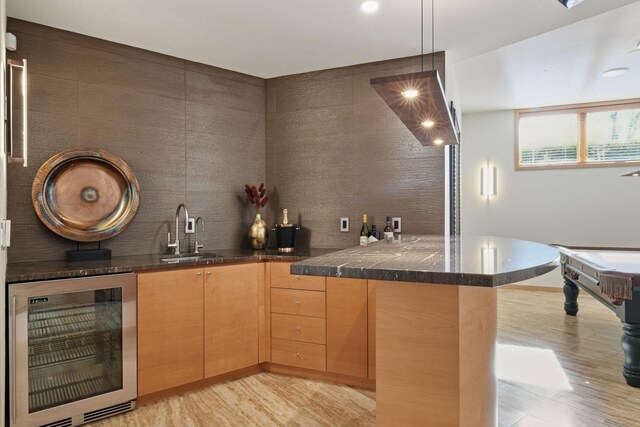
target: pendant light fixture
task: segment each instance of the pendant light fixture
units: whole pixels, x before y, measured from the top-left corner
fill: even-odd
[[[569,9],[576,6],[584,1],[585,0],[559,0],[559,2],[563,5],[568,9]]]
[[[434,0],[431,1],[432,49],[431,53],[432,61],[432,70],[424,71],[424,0],[421,1],[421,72],[373,78],[369,81],[371,85],[403,123],[413,134],[423,146],[455,145],[459,143],[459,135],[452,112],[449,108],[442,83],[438,72],[435,68],[435,49],[434,36],[435,32],[434,19]]]

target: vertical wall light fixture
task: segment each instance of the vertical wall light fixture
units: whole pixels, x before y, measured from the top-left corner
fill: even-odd
[[[481,196],[492,196],[496,195],[496,168],[488,166],[481,169]]]

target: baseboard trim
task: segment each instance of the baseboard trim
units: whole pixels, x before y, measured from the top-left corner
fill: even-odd
[[[375,379],[353,377],[333,373],[323,372],[300,368],[274,364],[267,362],[263,363],[213,377],[186,384],[168,389],[138,397],[136,405],[138,407],[144,406],[179,394],[200,389],[216,384],[236,380],[262,372],[266,372],[318,380],[345,385],[371,390],[375,390]]]
[[[268,363],[263,363],[263,371],[274,373],[323,381],[356,387],[371,390],[375,390],[375,379],[363,378],[355,377],[332,373],[316,371],[307,369],[275,364],[266,362]]]
[[[259,364],[220,375],[175,387],[157,392],[138,397],[136,405],[138,407],[142,406],[173,396],[187,392],[203,388],[219,383],[236,380],[259,373],[263,371],[262,365]]]

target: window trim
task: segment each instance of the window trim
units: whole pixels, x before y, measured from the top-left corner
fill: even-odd
[[[622,100],[576,104],[521,109],[517,109],[514,114],[515,122],[514,166],[516,171],[531,170],[545,170],[613,167],[640,166],[640,160],[587,162],[586,137],[586,113],[590,112],[605,111],[611,110],[616,107],[621,110],[628,109],[640,109],[640,98]],[[578,161],[570,163],[546,164],[520,165],[519,123],[521,116],[539,116],[553,113],[576,113],[578,116]]]

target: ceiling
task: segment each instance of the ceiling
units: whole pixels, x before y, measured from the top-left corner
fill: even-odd
[[[462,107],[464,113],[534,107],[621,99],[640,98],[640,53],[626,54],[640,42],[640,1],[559,29],[492,51],[455,64],[455,74]],[[632,70],[623,76],[608,78],[601,77],[601,71],[619,67],[628,67]]]
[[[265,78],[419,54],[420,45],[420,2],[416,0],[379,0],[380,8],[375,14],[365,15],[359,9],[360,0],[179,0],[116,0],[98,1],[76,0],[8,0],[7,10],[9,16],[31,21]],[[634,2],[637,0],[589,0],[568,11],[556,0],[435,0],[436,50],[447,50],[449,62],[459,62]],[[425,51],[430,51],[430,1],[425,2]]]

